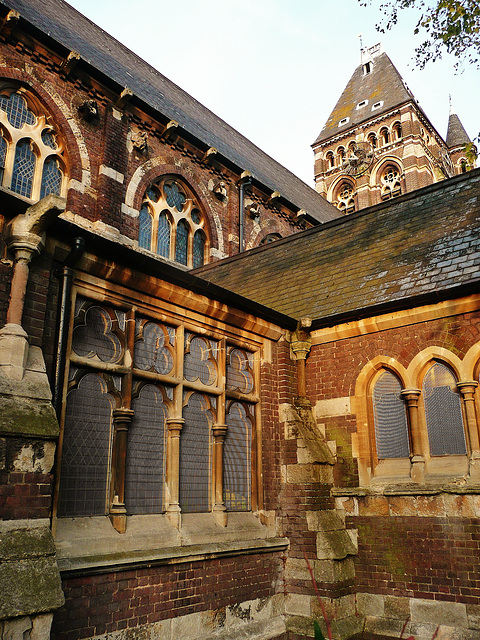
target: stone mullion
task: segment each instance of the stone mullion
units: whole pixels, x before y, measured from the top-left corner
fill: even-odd
[[[120,533],[125,533],[126,527],[125,485],[126,461],[127,449],[128,429],[134,413],[131,409],[122,408],[113,411],[114,436],[113,440],[112,471],[112,498],[109,511],[110,518],[115,529]]]
[[[261,404],[256,402],[254,406],[254,423],[252,433],[252,460],[251,468],[252,490],[252,509],[257,510],[263,509],[263,484],[262,461],[261,415]],[[254,355],[253,371],[254,375],[254,387],[253,392],[256,396],[260,396],[261,365],[262,367],[261,356],[261,352],[257,351]]]
[[[167,444],[166,467],[166,513],[170,521],[176,528],[180,528],[181,524],[181,511],[179,503],[180,452],[180,437],[184,422],[182,415],[183,393],[183,384],[180,383],[173,387],[173,400],[170,417],[167,421]],[[174,374],[177,379],[183,379],[184,335],[184,327],[177,327],[175,340],[174,363]]]
[[[222,339],[219,345],[217,365],[217,383],[223,392],[218,397],[217,402],[216,423],[212,426],[213,442],[213,463],[212,470],[213,502],[214,500],[213,510],[216,521],[222,526],[226,526],[227,522],[227,516],[223,493],[223,456],[224,444],[227,431],[226,418],[226,402],[225,398],[226,376],[227,345],[225,339]]]
[[[131,403],[133,380],[132,371],[135,336],[135,309],[128,309],[126,316],[126,339],[124,363],[128,363],[128,371],[122,378],[122,408],[113,411],[113,419],[114,429],[112,459],[112,484],[110,508],[110,518],[115,529],[120,533],[125,533],[126,525],[125,484],[127,455],[128,430],[134,414],[131,408]]]

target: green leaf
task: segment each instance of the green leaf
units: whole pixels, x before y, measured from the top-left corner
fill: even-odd
[[[314,620],[313,624],[314,628],[314,639],[317,640],[325,640],[325,638],[321,629],[319,625],[318,621]]]

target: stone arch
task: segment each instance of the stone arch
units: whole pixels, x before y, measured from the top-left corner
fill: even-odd
[[[36,76],[31,75],[27,72],[16,69],[2,68],[0,81],[6,84],[14,83],[25,88],[34,100],[38,101],[38,105],[45,108],[63,138],[66,151],[69,177],[68,188],[72,188],[82,192],[91,186],[91,165],[86,143],[83,135],[71,108],[58,93],[53,85],[47,81],[40,82]]]

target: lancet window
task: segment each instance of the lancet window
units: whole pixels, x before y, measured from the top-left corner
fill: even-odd
[[[49,194],[64,195],[66,190],[66,168],[62,141],[49,119],[42,110],[37,101],[22,89],[5,86],[0,89],[0,181],[1,185],[28,199],[38,200]]]

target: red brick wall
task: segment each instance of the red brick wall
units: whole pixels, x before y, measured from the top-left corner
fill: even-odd
[[[378,517],[348,517],[347,526],[357,527],[359,534],[359,551],[356,560],[356,584],[359,591],[389,595],[460,602],[480,605],[480,567],[478,561],[480,553],[480,518]]]
[[[282,556],[276,553],[250,555],[134,570],[75,578],[68,578],[62,583],[67,603],[54,616],[52,636],[55,640],[75,640],[140,626],[178,616],[209,610],[215,610],[218,616],[224,615],[222,608],[253,599],[271,597],[283,589],[279,577],[283,562]]]
[[[51,514],[51,499],[53,479],[52,474],[46,474],[31,472],[12,471],[4,468],[0,473],[0,519],[7,520],[49,518]],[[4,439],[0,437],[0,445]]]

